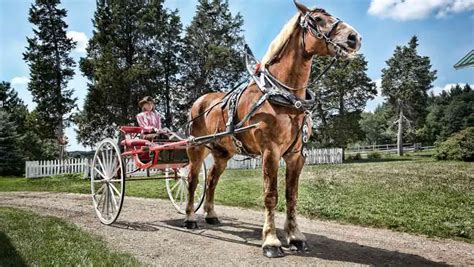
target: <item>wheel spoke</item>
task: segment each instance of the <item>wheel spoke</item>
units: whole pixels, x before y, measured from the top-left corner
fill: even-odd
[[[100,158],[100,155],[97,155],[97,159],[99,164],[100,165],[103,172],[106,172],[105,166],[103,164]]]
[[[180,186],[179,185],[174,198],[176,202],[178,199],[178,197],[181,191],[182,187]],[[178,185],[181,181],[179,181],[181,180],[177,181]]]
[[[107,177],[94,166],[94,170],[101,176],[102,176],[105,181],[107,178]]]
[[[105,193],[106,195],[106,215],[108,219],[109,215],[108,217],[109,214],[109,210],[110,198],[110,194],[109,189],[108,187]]]
[[[109,183],[109,184],[112,189],[113,190],[117,193],[118,197],[121,197],[121,194],[115,186],[111,183]]]
[[[104,194],[100,195],[100,197],[98,201],[96,203],[96,208],[99,209],[100,205],[100,204],[103,200],[104,195],[102,195]]]
[[[96,208],[99,209],[100,204],[104,197],[104,194],[101,194],[99,199],[96,203]],[[98,194],[103,191],[106,186],[106,184],[104,184],[104,186],[103,184],[99,190],[98,190],[94,196],[94,197]]]
[[[174,186],[171,188],[171,192],[173,192],[176,187],[177,187],[179,183],[175,181],[176,182]]]
[[[108,159],[108,164],[110,165],[108,165],[110,176],[113,176],[112,169],[116,166],[114,165],[113,164],[113,153],[114,149],[112,148],[111,148],[107,151]]]
[[[107,201],[107,196],[106,192],[103,194],[104,198],[102,204],[102,213],[104,213],[105,208],[105,204]]]
[[[111,207],[113,207],[112,210],[115,208],[115,210],[118,210],[118,205],[116,200],[115,197],[112,187],[110,187],[111,195],[113,204],[115,204]]]
[[[96,195],[102,192],[104,189],[106,185],[107,184],[103,184],[95,193],[94,195]]]
[[[183,204],[184,195],[184,191],[186,186],[184,185],[181,186],[180,202],[180,207],[183,207],[182,202]]]
[[[114,171],[111,176],[113,177],[117,174],[120,169],[120,163],[114,170]]]

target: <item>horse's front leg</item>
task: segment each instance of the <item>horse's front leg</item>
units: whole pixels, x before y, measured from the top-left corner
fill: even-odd
[[[192,147],[187,150],[188,156],[190,161],[189,165],[188,184],[188,196],[186,208],[186,215],[184,223],[184,227],[188,229],[193,229],[198,228],[195,216],[194,205],[194,196],[195,192],[198,182],[200,170],[206,154],[205,148],[202,146],[200,147]]]
[[[299,177],[303,168],[305,160],[301,153],[292,153],[285,157],[286,167],[286,198],[287,214],[285,223],[284,228],[289,246],[291,251],[305,252],[309,251],[305,236],[300,232],[297,222],[296,217],[296,207],[298,195],[298,189]]]
[[[275,208],[277,204],[278,198],[277,184],[278,180],[278,171],[280,156],[279,150],[275,146],[270,149],[264,151],[262,159],[263,159],[263,164],[262,168],[263,172],[264,197],[265,213],[265,222],[262,233],[263,235],[263,242],[262,247],[264,256],[272,258],[285,256],[281,247],[281,243],[277,237],[274,216],[275,218]]]

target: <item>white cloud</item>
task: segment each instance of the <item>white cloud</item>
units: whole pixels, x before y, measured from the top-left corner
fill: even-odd
[[[439,96],[442,91],[449,92],[453,86],[454,87],[457,84],[455,83],[450,83],[443,86],[436,86],[430,90],[431,93],[432,91],[434,95]],[[465,83],[460,83],[458,84],[462,87],[464,87]],[[471,88],[474,87],[474,84],[470,84]]]
[[[88,41],[88,39],[85,33],[83,32],[72,31],[68,31],[66,34],[68,38],[72,38],[73,40],[77,42],[77,47],[76,45],[75,51],[82,53],[85,53]]]
[[[474,9],[474,0],[371,0],[370,6],[368,12],[369,14],[380,17],[404,21],[409,20],[422,19],[434,14],[439,18],[444,17],[450,14],[469,11]]]
[[[13,85],[12,86],[22,85],[26,85],[29,81],[29,78],[24,76],[20,76],[22,77],[15,77],[9,82]]]

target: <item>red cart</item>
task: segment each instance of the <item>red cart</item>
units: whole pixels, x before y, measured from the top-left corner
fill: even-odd
[[[151,179],[165,179],[168,196],[178,212],[185,213],[185,209],[188,195],[188,161],[186,149],[193,141],[181,138],[174,132],[164,129],[159,139],[151,141],[140,138],[143,132],[141,127],[121,126],[120,130],[122,139],[118,142],[108,138],[101,141],[98,145],[91,166],[91,187],[93,203],[96,213],[101,222],[105,224],[111,224],[118,218],[123,204],[125,193],[125,181],[131,181]],[[206,175],[206,165],[203,162],[194,201],[196,212],[204,200]],[[131,175],[139,170],[154,170],[154,177],[146,177],[136,178]]]
[[[124,126],[120,127],[121,138],[118,142],[109,138],[102,140],[98,145],[91,166],[91,187],[93,203],[96,213],[101,222],[105,224],[112,224],[118,218],[123,204],[125,193],[125,180],[130,181],[156,179],[165,179],[168,195],[173,205],[179,213],[184,214],[188,197],[188,183],[189,161],[187,156],[186,149],[191,146],[197,146],[212,142],[220,138],[249,130],[258,126],[258,123],[230,131],[204,136],[183,138],[168,129],[163,129],[159,138],[152,141],[143,139],[143,127]],[[203,202],[206,189],[207,172],[205,163],[203,162],[194,199],[194,206],[195,212],[199,209]],[[136,178],[131,175],[139,170],[155,170],[153,178],[147,177]]]

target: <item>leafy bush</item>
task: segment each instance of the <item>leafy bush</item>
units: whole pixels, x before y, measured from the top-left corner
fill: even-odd
[[[436,143],[437,148],[434,157],[439,160],[453,160],[474,161],[474,127],[469,127],[465,129],[452,135],[445,141],[440,143]]]
[[[346,156],[346,159],[349,160],[361,160],[362,158],[360,153],[355,153],[357,154],[351,155]]]
[[[370,159],[381,159],[382,157],[382,155],[378,152],[375,151],[368,153],[367,158]]]

